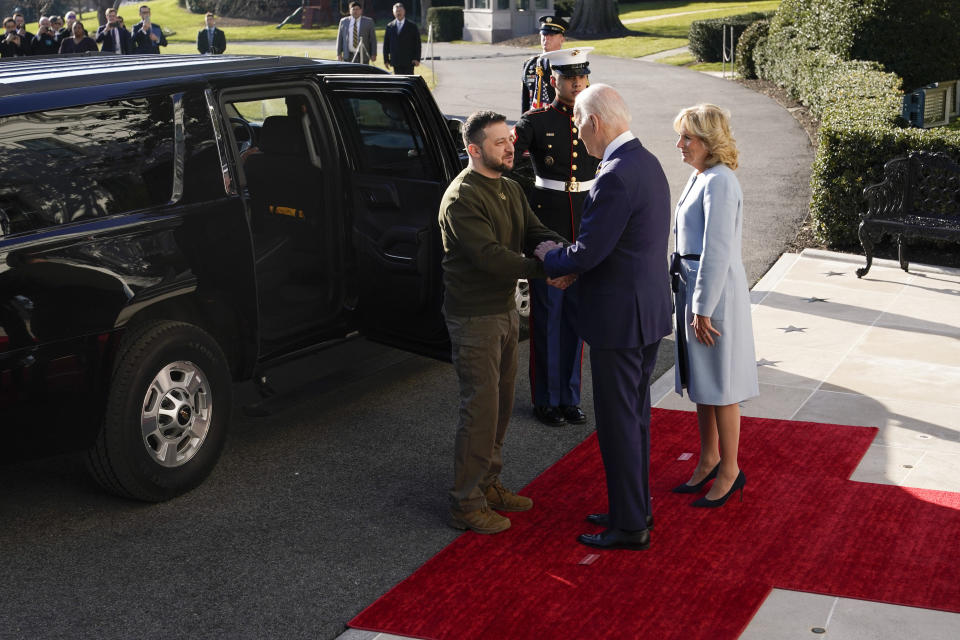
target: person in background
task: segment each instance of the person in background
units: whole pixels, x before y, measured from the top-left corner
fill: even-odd
[[[38,23],[38,31],[31,43],[31,55],[53,55],[59,53],[59,44],[57,41],[57,31],[53,28],[49,17],[43,16]]]
[[[684,387],[697,407],[700,448],[699,461],[689,481],[672,489],[677,493],[698,493],[710,480],[715,479],[708,493],[691,504],[698,507],[721,507],[738,488],[742,494],[746,479],[738,464],[740,424],[739,402],[759,394],[749,289],[741,254],[743,208],[741,187],[733,172],[738,167],[738,151],[730,129],[729,113],[712,104],[701,104],[682,110],[673,123],[682,160],[695,169],[678,202],[676,212],[676,251],[671,260],[671,272],[674,276],[677,340],[675,345],[677,393],[682,395]]]
[[[15,20],[11,17],[6,17],[3,22],[4,30],[2,41],[0,41],[0,57],[6,58],[11,57],[20,57],[28,54],[22,45],[22,39],[18,32]]]
[[[90,52],[97,52],[97,47],[96,42],[89,36],[82,23],[78,21],[73,21],[74,36],[62,39],[59,51],[60,54],[66,54]]]
[[[385,65],[388,69],[392,66],[396,75],[413,75],[414,67],[420,65],[421,51],[421,42],[418,27],[415,23],[406,19],[405,8],[402,3],[396,3],[393,7],[394,20],[387,24],[384,37],[383,52]]]
[[[535,55],[525,62],[522,77],[522,104],[521,115],[532,109],[539,109],[549,105],[555,100],[555,90],[550,83],[550,62],[539,55]],[[565,33],[569,24],[560,16],[544,16],[539,19],[542,54],[561,49],[565,39]]]
[[[17,32],[21,40],[21,45],[27,55],[30,55],[30,50],[34,36],[35,35],[26,30],[25,21],[25,15],[18,11],[13,14],[13,18],[16,24]]]
[[[66,38],[72,38],[74,35],[73,26],[76,21],[77,23],[77,14],[73,11],[68,11],[65,15],[65,24],[59,31],[59,38],[61,41]]]
[[[96,43],[100,44],[101,51],[110,53],[121,54],[126,54],[131,52],[131,38],[129,32],[121,26],[118,20],[117,10],[111,7],[106,10],[105,15],[107,22],[99,27],[95,39]]]
[[[222,54],[226,48],[226,42],[225,33],[220,29],[215,27],[216,18],[212,12],[208,12],[205,17],[205,28],[199,31],[197,37],[197,47],[200,54]]]
[[[159,24],[151,23],[151,11],[148,5],[142,5],[139,9],[139,13],[141,21],[134,25],[132,34],[133,48],[133,53],[140,54],[160,54],[160,47],[167,47],[167,41]]]
[[[344,17],[339,23],[336,47],[338,60],[351,62],[368,63],[377,61],[377,44],[374,23],[371,18],[362,16],[362,7],[356,0],[349,2],[350,16]]]
[[[50,16],[50,25],[54,32],[57,42],[59,47],[60,35],[64,25],[63,17],[56,15],[52,15],[54,16]]]

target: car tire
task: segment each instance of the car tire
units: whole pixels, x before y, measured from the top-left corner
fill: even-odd
[[[221,348],[210,335],[195,325],[171,321],[158,321],[129,330],[121,343],[113,369],[103,423],[95,445],[88,452],[88,466],[94,477],[105,489],[121,496],[152,502],[164,501],[195,488],[206,478],[215,466],[224,445],[232,407],[232,388],[229,367]]]

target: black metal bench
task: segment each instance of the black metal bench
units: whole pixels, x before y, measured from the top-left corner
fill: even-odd
[[[857,277],[863,277],[871,269],[874,245],[887,233],[897,239],[900,266],[906,272],[909,266],[905,253],[904,240],[916,238],[960,242],[960,168],[947,154],[921,151],[911,153],[906,157],[895,158],[884,165],[885,178],[881,183],[870,186],[863,190],[868,207],[859,226],[859,238],[866,255],[866,266],[857,270]]]

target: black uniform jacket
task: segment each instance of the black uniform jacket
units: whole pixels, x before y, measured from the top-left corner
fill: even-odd
[[[519,157],[524,151],[529,151],[536,176],[565,183],[571,190],[567,191],[534,187],[529,194],[531,207],[540,220],[548,227],[571,241],[576,239],[581,219],[583,202],[587,194],[587,189],[581,190],[573,185],[594,180],[599,161],[587,153],[573,123],[573,109],[557,100],[547,107],[525,113],[515,126],[515,157]]]

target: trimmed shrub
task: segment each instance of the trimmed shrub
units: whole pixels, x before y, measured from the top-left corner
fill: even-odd
[[[879,62],[842,60],[836,55],[818,51],[807,51],[787,65],[780,61],[774,66],[778,71],[790,66],[793,85],[787,85],[796,98],[810,107],[811,113],[820,118],[819,143],[812,169],[810,211],[818,239],[835,248],[858,246],[857,230],[864,207],[863,188],[883,180],[883,165],[889,160],[916,150],[943,151],[960,162],[960,131],[943,128],[925,130],[905,127],[900,115],[902,102],[901,79],[894,73],[885,72]],[[763,42],[754,52],[758,60],[770,55]]]
[[[454,40],[460,40],[463,36],[463,27],[464,23],[462,6],[454,7],[435,7],[431,6],[428,10],[427,15],[427,25],[433,25],[434,40],[440,42],[448,42]]]
[[[771,13],[754,12],[746,14],[736,15],[720,18],[695,21],[691,23],[688,34],[689,50],[700,62],[720,62],[722,58],[723,40],[723,28],[733,26],[734,30],[734,40],[736,41],[747,28],[757,20],[771,18]]]
[[[819,51],[838,56],[842,59],[873,60],[901,76],[907,91],[937,81],[960,78],[960,57],[956,53],[960,48],[960,3],[955,0],[924,0],[920,2],[905,2],[901,0],[783,0],[771,26],[770,43],[781,65],[790,66],[797,55],[811,51]],[[778,62],[771,57],[769,63],[776,68]]]
[[[736,73],[742,78],[751,79],[757,78],[754,60],[754,51],[758,44],[767,38],[769,32],[770,20],[758,20],[750,25],[741,35],[737,41],[735,56]]]

